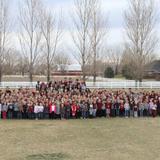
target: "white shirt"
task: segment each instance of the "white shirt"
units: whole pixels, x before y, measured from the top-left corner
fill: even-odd
[[[130,106],[129,107],[129,103],[125,103],[124,106],[125,109],[128,110],[129,110]]]
[[[45,107],[36,105],[34,108],[34,113],[38,113],[43,112],[44,108]]]
[[[2,110],[2,104],[0,104],[0,113]]]

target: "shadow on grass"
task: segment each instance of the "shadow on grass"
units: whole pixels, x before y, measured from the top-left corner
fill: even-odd
[[[26,157],[26,160],[66,160],[70,157],[68,155],[61,153],[53,153],[51,154],[44,154],[30,155]]]

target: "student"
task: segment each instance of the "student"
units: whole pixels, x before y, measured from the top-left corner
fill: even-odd
[[[13,105],[14,105],[13,110],[13,118],[16,119],[17,119],[17,117],[19,110],[18,102],[15,101]]]
[[[114,104],[114,107],[116,111],[116,117],[119,117],[120,113],[119,115],[120,111],[120,104],[118,99],[117,98]]]
[[[77,105],[76,116],[77,119],[80,119],[81,115],[81,111],[80,104],[78,101]]]
[[[6,102],[5,102],[3,103],[2,104],[2,118],[5,120],[7,117],[8,106]]]
[[[157,103],[155,99],[152,106],[152,117],[155,118],[157,114]]]
[[[160,98],[159,96],[157,103],[157,113],[159,117],[160,115]]]
[[[64,105],[65,109],[65,117],[66,119],[70,119],[71,111],[71,107],[69,101],[66,101]]]
[[[144,105],[144,115],[145,117],[149,117],[149,104],[147,100],[145,98]]]
[[[39,105],[38,107],[38,102],[36,102],[35,106],[34,104],[34,109],[35,119],[38,120],[38,111],[39,113],[38,109]]]
[[[38,106],[38,119],[43,119],[44,106],[43,105],[41,101]]]
[[[154,105],[153,100],[151,97],[149,104],[149,116],[152,116],[152,109]]]
[[[34,119],[35,118],[34,115],[34,107],[32,103],[29,103],[27,113],[28,111],[28,118],[30,119]]]
[[[60,105],[61,109],[60,108],[61,114],[61,119],[65,119],[65,109],[63,101]]]
[[[103,101],[102,106],[102,117],[106,117],[106,112],[105,101]]]
[[[84,100],[81,105],[82,113],[82,118],[85,119],[87,118],[87,110],[88,112],[87,102],[86,104]]]
[[[128,118],[129,116],[129,112],[130,108],[128,100],[127,99],[124,105],[125,113],[125,117]]]
[[[76,118],[76,116],[77,106],[75,102],[74,101],[71,107],[72,114],[72,118]]]
[[[47,103],[45,103],[44,108],[44,110],[43,115],[44,119],[49,119],[49,107]]]
[[[142,99],[139,104],[139,116],[142,117],[144,116],[144,102],[143,104]]]
[[[93,102],[93,118],[97,117],[96,116],[97,108],[97,104],[95,100]]]
[[[134,117],[137,118],[138,116],[138,103],[135,103],[134,108]]]
[[[50,118],[53,120],[55,117],[56,109],[56,105],[54,101],[53,100],[51,105],[50,103]]]
[[[0,120],[1,118],[2,108],[2,104],[0,100]]]
[[[125,113],[124,102],[125,101],[121,100],[120,105],[120,117],[124,117],[125,115]]]
[[[102,117],[102,103],[100,99],[98,99],[97,102],[97,117]]]
[[[131,97],[129,102],[130,110],[130,114],[129,112],[130,116],[130,117],[134,117],[134,101]]]
[[[23,119],[27,119],[28,117],[27,111],[28,109],[28,105],[26,101],[25,100],[22,107],[23,107],[22,117]]]
[[[8,109],[7,114],[8,119],[13,119],[13,110],[14,110],[13,106],[14,108],[13,103],[10,102],[6,105],[8,105]]]
[[[61,108],[59,99],[58,101],[57,99],[56,104],[55,117],[57,119],[61,119],[61,114],[60,116],[61,112],[60,110]]]
[[[108,117],[109,119],[111,112],[111,104],[110,100],[107,100],[106,105],[106,117]]]
[[[93,104],[91,102],[89,105],[89,118],[93,118]]]

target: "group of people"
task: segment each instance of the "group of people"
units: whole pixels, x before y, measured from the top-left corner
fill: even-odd
[[[134,117],[153,117],[160,116],[160,91],[132,91],[131,89],[127,90],[116,90],[99,89],[91,90],[87,88],[84,81],[69,79],[71,80],[57,81],[47,83],[39,82],[38,81],[35,89],[24,88],[14,89],[10,89],[0,90],[0,118],[5,119],[80,119],[80,118],[84,119],[88,118],[105,117],[109,118],[112,117],[127,117],[125,118]]]

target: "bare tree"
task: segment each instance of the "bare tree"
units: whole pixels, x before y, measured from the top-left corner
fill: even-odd
[[[91,3],[93,3],[93,5],[91,17],[90,27],[91,31],[90,32],[91,48],[92,48],[91,53],[93,54],[91,54],[93,66],[93,81],[96,82],[97,72],[97,64],[98,58],[102,52],[102,48],[103,48],[104,41],[103,41],[106,35],[107,31],[107,19],[102,13],[101,8],[101,4],[99,0],[95,0]]]
[[[8,10],[8,6],[9,4],[7,0],[0,0],[0,83],[2,80],[3,70],[3,66],[5,57],[5,53],[6,53],[9,47],[8,45],[9,43],[8,39],[9,37],[8,31],[9,27],[8,17],[9,18]]]
[[[108,51],[107,58],[108,59],[107,62],[111,64],[113,66],[115,74],[116,76],[118,74],[120,66],[123,53],[123,48],[119,46],[114,46],[114,48],[110,48]]]
[[[140,82],[142,81],[146,63],[148,62],[149,57],[151,57],[154,52],[157,42],[157,38],[155,32],[156,18],[155,5],[154,0],[129,0],[129,8],[126,12],[125,10],[125,14],[124,18],[125,18],[127,41],[125,46],[129,53],[130,53],[130,57],[133,61],[135,68],[133,69],[136,73],[135,74],[135,80],[139,80]]]
[[[51,64],[52,66],[53,62],[55,55],[57,52],[60,42],[62,34],[61,21],[61,19],[58,20],[56,17],[56,15],[53,16],[53,13],[49,12],[51,11],[44,10],[43,12],[41,25],[43,37],[44,37],[44,48],[43,52],[45,55],[45,61],[47,65],[47,79],[48,83],[50,80],[51,68]]]
[[[41,52],[41,39],[42,35],[40,21],[41,14],[40,16],[41,6],[41,1],[39,0],[23,0],[21,4],[20,5],[19,19],[20,23],[20,28],[21,30],[19,38],[20,44],[21,46],[21,50],[24,56],[28,62],[29,64],[29,78],[32,83],[33,77],[33,75],[34,65],[37,58]]]
[[[88,62],[89,57],[90,53],[91,47],[89,39],[88,30],[89,32],[89,24],[91,19],[92,11],[94,5],[94,1],[96,0],[75,0],[74,3],[75,9],[74,18],[73,16],[73,21],[75,28],[75,33],[72,32],[71,35],[75,46],[77,51],[77,54],[74,53],[74,56],[81,66],[83,74],[83,79],[84,81],[86,76],[85,73],[85,67]]]

